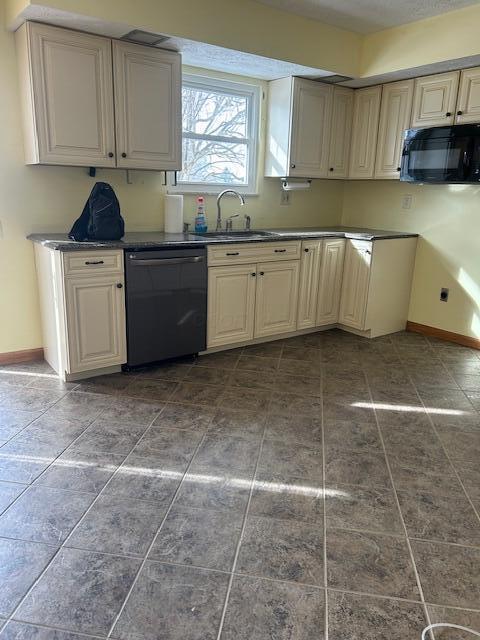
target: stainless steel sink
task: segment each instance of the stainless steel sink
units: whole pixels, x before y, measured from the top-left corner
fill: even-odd
[[[267,237],[272,237],[277,235],[273,232],[263,231],[257,231],[254,230],[250,231],[224,231],[212,232],[200,233],[194,234],[200,237],[211,239],[226,240],[232,240],[239,239],[237,240],[248,239],[259,239]]]

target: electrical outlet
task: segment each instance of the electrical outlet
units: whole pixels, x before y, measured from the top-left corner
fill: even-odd
[[[407,210],[411,209],[413,197],[412,194],[405,194],[402,196],[401,205],[402,209]]]
[[[449,301],[448,300],[449,294],[449,289],[447,288],[441,288],[440,295],[440,301],[445,302]]]
[[[290,205],[290,194],[289,192],[282,189],[281,193],[280,204],[284,206],[286,206]]]

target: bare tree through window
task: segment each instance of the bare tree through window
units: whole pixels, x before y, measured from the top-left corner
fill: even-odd
[[[248,184],[250,156],[248,122],[251,101],[249,96],[188,83],[184,83],[182,90],[183,163],[183,169],[179,176],[179,182],[196,183],[240,185]]]

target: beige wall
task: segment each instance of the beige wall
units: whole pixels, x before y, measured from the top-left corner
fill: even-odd
[[[41,347],[41,335],[32,245],[24,237],[31,232],[67,232],[78,215],[95,181],[87,175],[86,169],[24,165],[13,35],[0,26],[0,120],[2,127],[0,138],[0,221],[2,232],[0,239],[0,353]],[[340,220],[343,186],[342,182],[316,181],[310,192],[292,194],[292,206],[280,207],[280,181],[273,179],[259,179],[259,197],[248,197],[248,211],[256,227],[334,224]],[[125,171],[98,170],[97,179],[111,183],[119,198],[128,230],[163,230],[163,199],[165,191],[160,174],[145,172],[130,172],[134,184],[127,184]],[[194,220],[194,196],[185,199],[186,220]],[[211,225],[215,215],[213,198],[207,198],[207,210]],[[233,202],[225,202],[225,214],[233,212]]]
[[[364,226],[403,231],[413,231],[421,234],[418,247],[409,316],[411,321],[474,337],[480,339],[480,188],[472,185],[415,185],[386,181],[345,182],[343,224],[351,226]],[[412,208],[406,211],[400,207],[403,194],[413,194]],[[440,287],[451,289],[448,303],[439,302]]]
[[[435,63],[447,60],[454,60],[480,54],[480,40],[478,36],[478,27],[480,20],[480,3],[469,7],[412,23],[384,30],[365,36],[362,43],[361,68],[361,76],[366,77]]]
[[[40,4],[46,9],[66,12],[91,18],[95,21],[104,21],[176,36],[318,68],[347,75],[356,75],[359,70],[360,49],[362,37],[358,34],[272,8],[252,0],[49,0],[43,0],[39,3],[31,0],[6,0],[8,24],[15,24],[17,16],[30,5]]]

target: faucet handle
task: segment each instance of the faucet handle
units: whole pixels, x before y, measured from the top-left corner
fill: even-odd
[[[233,227],[233,221],[232,223],[233,218],[239,217],[239,216],[238,212],[237,214],[234,214],[228,217],[226,221],[226,231],[231,231]]]
[[[251,216],[250,216],[246,214],[244,215],[245,223],[245,230],[249,231],[251,228]]]

